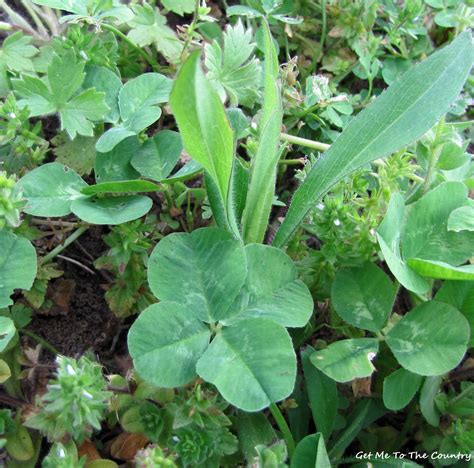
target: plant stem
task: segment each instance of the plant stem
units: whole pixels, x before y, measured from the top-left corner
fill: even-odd
[[[283,165],[304,165],[305,163],[305,162],[304,158],[300,158],[298,159],[282,159],[278,161],[278,164]]]
[[[36,12],[33,8],[29,0],[21,0],[21,2],[23,6],[27,11],[37,27],[41,35],[45,36],[45,38],[49,38],[49,35],[47,30],[43,22]]]
[[[40,264],[44,265],[44,264],[48,263],[53,260],[54,257],[59,254],[64,250],[82,235],[88,228],[88,226],[81,226],[68,237],[64,242],[56,247],[50,252],[40,260]]]
[[[329,149],[331,145],[320,142],[311,140],[284,133],[281,133],[281,140],[294,144],[307,147],[321,151],[325,151]]]
[[[295,447],[295,443],[290,429],[284,417],[276,403],[271,403],[269,407],[273,417],[279,428],[282,434],[284,439],[287,446],[290,461],[294,453]]]
[[[30,331],[25,329],[21,329],[20,332],[21,333],[31,338],[55,356],[61,354],[57,349],[43,338],[34,333]]]
[[[468,395],[473,391],[474,391],[474,384],[472,384],[464,390],[455,397],[448,403],[448,407],[451,407],[455,404],[460,400],[464,398]]]
[[[112,32],[119,37],[138,52],[148,63],[152,68],[152,69],[156,71],[160,71],[160,66],[156,60],[147,53],[144,49],[140,47],[136,44],[117,28],[111,25],[106,23],[102,23],[101,27],[108,30]]]
[[[431,146],[431,153],[429,158],[428,167],[423,185],[421,187],[422,194],[427,193],[431,185],[433,175],[441,153],[442,147],[438,146],[441,140],[442,133],[444,128],[445,118],[444,120],[444,116],[439,122],[436,129],[435,137]]]

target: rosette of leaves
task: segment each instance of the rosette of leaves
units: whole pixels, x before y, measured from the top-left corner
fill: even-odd
[[[153,468],[157,467],[164,468],[176,468],[177,466],[174,461],[170,458],[166,456],[160,447],[156,446],[150,446],[145,449],[138,451],[134,459],[135,464],[136,468]]]
[[[155,247],[148,264],[148,280],[151,290],[161,302],[150,306],[139,316],[129,332],[128,344],[137,372],[146,380],[159,387],[177,387],[187,384],[198,375],[216,386],[224,398],[232,404],[247,411],[257,411],[287,397],[293,390],[296,374],[296,360],[291,339],[285,327],[302,327],[308,322],[313,310],[312,298],[306,286],[297,277],[296,269],[291,260],[284,252],[270,246],[255,244],[242,245],[226,231],[215,228],[202,228],[189,234],[179,233],[167,236]]]
[[[39,412],[24,422],[26,426],[40,431],[54,441],[60,441],[65,435],[69,435],[76,441],[80,443],[92,434],[93,429],[100,429],[100,424],[108,405],[108,400],[112,394],[105,389],[107,385],[102,373],[101,366],[83,356],[78,361],[60,355],[57,360],[58,366],[56,378],[48,384],[47,392],[39,401]]]

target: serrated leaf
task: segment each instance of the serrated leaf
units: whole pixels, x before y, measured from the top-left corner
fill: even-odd
[[[16,190],[26,198],[27,203],[23,210],[24,212],[35,216],[58,217],[65,216],[71,212],[71,201],[85,197],[81,194],[81,190],[88,185],[80,176],[71,169],[58,163],[47,163],[29,172],[19,180],[16,186]]]
[[[70,140],[64,132],[54,137],[52,141],[54,147],[53,151],[56,156],[56,162],[60,163],[74,170],[78,175],[82,176],[90,174],[94,166],[96,154],[95,146],[96,138],[92,137],[77,136],[74,140]]]
[[[25,36],[19,31],[6,37],[2,44],[2,48],[0,51],[0,69],[4,67],[9,70],[19,72],[24,72],[33,71],[34,67],[31,58],[37,54],[38,50],[35,46],[31,45],[33,38],[29,36]]]
[[[245,30],[240,19],[235,26],[228,26],[224,34],[224,45],[222,49],[218,41],[214,39],[213,43],[205,46],[205,65],[209,71],[207,77],[215,87],[223,101],[228,97],[232,105],[242,104],[251,107],[259,96],[260,78],[261,74],[258,60],[252,56],[256,45],[252,41],[252,29]]]
[[[450,305],[434,301],[430,301],[422,304],[403,316],[387,334],[386,341],[399,363],[406,369],[414,373],[427,376],[442,375],[457,366],[465,354],[470,335],[468,323],[464,316]]]
[[[30,242],[26,239],[4,230],[0,230],[0,309],[12,305],[13,301],[9,298],[15,289],[30,289],[36,276],[37,264],[36,251]]]
[[[85,197],[74,200],[71,204],[71,210],[76,216],[85,221],[92,224],[105,225],[116,225],[137,219],[145,215],[152,208],[152,200],[148,197],[140,195],[130,195],[128,196],[121,196],[106,198],[89,198]]]
[[[473,60],[473,52],[471,34],[467,31],[458,36],[449,46],[437,51],[427,59],[406,72],[403,76],[354,119],[322,158],[320,158],[295,194],[287,215],[274,240],[274,246],[284,246],[316,202],[336,183],[347,175],[371,161],[388,155],[419,138],[436,123],[458,96],[471,68]]]
[[[137,372],[150,382],[161,387],[178,387],[186,384],[196,376],[196,363],[208,346],[210,339],[210,330],[198,318],[188,313],[187,306],[167,301],[152,305],[142,312],[131,328],[128,337],[128,346]],[[156,327],[156,323],[160,323],[160,327]]]
[[[72,139],[78,134],[85,136],[93,136],[94,122],[104,119],[109,110],[105,102],[105,94],[98,92],[92,88],[84,90],[78,94],[85,77],[83,62],[77,62],[74,52],[70,50],[62,56],[54,55],[48,67],[46,77],[42,80],[33,76],[23,75],[22,79],[12,80],[14,90],[22,98],[17,103],[22,107],[28,107],[31,116],[38,116],[56,112],[60,115],[61,129],[67,131]]]
[[[270,320],[259,318],[252,318],[240,322],[235,326],[222,329],[211,343],[197,363],[197,373],[205,380],[215,385],[224,398],[232,404],[245,411],[258,411],[266,407],[272,402],[281,400],[290,395],[293,389],[296,373],[296,360],[291,339],[285,328]]]
[[[150,5],[144,5],[133,5],[132,8],[135,14],[134,19],[128,23],[131,28],[127,35],[130,39],[138,45],[143,47],[149,45],[154,44],[158,51],[171,63],[179,63],[183,45],[180,41],[175,33],[166,23],[166,17],[160,14],[159,10]]]
[[[162,5],[169,10],[180,15],[193,13],[196,4],[195,0],[162,0]]]
[[[377,339],[369,338],[359,338],[357,339],[348,339],[335,342],[331,344],[326,348],[312,354],[310,358],[312,363],[321,371],[331,378],[338,382],[348,382],[357,378],[369,377],[375,369],[371,362],[375,357],[378,351],[379,345]]]

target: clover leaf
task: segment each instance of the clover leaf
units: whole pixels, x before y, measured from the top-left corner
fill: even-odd
[[[120,124],[110,129],[101,136],[96,145],[96,150],[104,153],[110,151],[118,144],[126,138],[130,136],[136,135],[155,122],[161,117],[161,108],[157,105],[168,101],[172,85],[172,81],[163,75],[156,73],[145,73],[131,80],[122,86],[118,94],[118,105],[120,112]]]
[[[19,107],[28,107],[31,117],[58,113],[60,118],[61,130],[66,130],[72,139],[78,134],[85,136],[92,136],[95,122],[102,120],[110,110],[105,102],[105,94],[98,92],[93,88],[83,90],[81,87],[85,79],[84,62],[77,62],[72,49],[62,56],[54,55],[48,68],[46,77],[43,79],[25,74],[21,79],[12,80],[14,90],[22,98],[18,101]]]
[[[204,228],[192,232],[171,234],[158,243],[150,258],[148,266],[148,279],[151,290],[163,302],[151,306],[141,314],[131,328],[128,339],[129,349],[137,370],[143,378],[158,386],[171,387],[186,384],[198,374],[204,379],[214,384],[229,402],[246,411],[257,411],[288,396],[292,391],[296,375],[296,360],[291,339],[284,326],[303,327],[311,316],[313,305],[311,296],[307,288],[297,277],[296,269],[289,257],[274,247],[256,244],[242,245],[225,230],[214,228]]]
[[[36,253],[34,248],[28,240],[5,230],[0,230],[0,308],[3,308],[13,303],[9,296],[17,289],[30,289],[36,276],[37,264]]]

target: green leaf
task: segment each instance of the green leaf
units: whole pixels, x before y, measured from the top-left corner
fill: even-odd
[[[132,8],[135,14],[134,19],[128,23],[131,28],[127,35],[133,42],[142,47],[153,44],[160,53],[171,63],[179,63],[183,46],[176,34],[166,23],[166,17],[160,14],[159,10],[150,5],[145,4],[143,5],[133,5]]]
[[[400,239],[404,223],[404,200],[402,195],[398,193],[394,193],[390,200],[387,212],[384,219],[377,230],[377,239],[385,261],[393,274],[400,283],[406,288],[417,293],[422,294],[428,292],[431,286],[429,282],[410,268],[402,258],[400,248]]]
[[[412,373],[402,368],[400,368],[392,373],[384,379],[383,386],[383,397],[384,405],[389,409],[393,411],[398,411],[406,407],[413,398],[420,387],[423,379],[421,376]]]
[[[442,376],[436,376],[434,377],[427,377],[424,382],[420,392],[420,410],[422,414],[426,420],[429,424],[436,427],[439,426],[440,420],[440,415],[435,402],[435,398],[439,391],[442,380]]]
[[[305,383],[314,423],[318,431],[324,436],[325,440],[329,440],[334,426],[337,415],[338,401],[338,394],[336,382],[312,365],[310,358],[315,349],[309,346],[301,352],[301,358],[304,374]]]
[[[36,252],[33,246],[27,239],[17,236],[12,233],[5,230],[0,230],[0,309],[12,305],[13,301],[9,298],[15,289],[30,289],[36,276],[37,264]]]
[[[257,152],[253,158],[250,175],[250,180],[245,207],[242,218],[242,226],[243,236],[246,243],[254,242],[259,243],[263,242],[272,206],[275,189],[276,175],[278,160],[280,156],[279,145],[283,113],[278,82],[278,66],[277,55],[269,27],[265,22],[265,79],[264,100],[262,114],[258,129],[259,139]]]
[[[469,326],[464,316],[450,305],[434,301],[430,301],[420,305],[402,317],[388,333],[386,337],[386,341],[399,363],[406,369],[414,373],[427,376],[441,375],[456,367],[464,356],[469,338]]]
[[[409,70],[352,121],[327,152],[313,167],[310,173],[295,194],[287,215],[274,240],[274,246],[284,246],[316,202],[337,182],[347,175],[371,161],[388,155],[419,138],[436,123],[458,96],[472,66],[473,57],[470,31],[466,31],[458,36],[449,46],[437,51],[427,59]]]
[[[245,253],[247,261],[247,275],[238,300],[237,312],[231,310],[232,314],[228,320],[224,319],[222,323],[227,324],[234,323],[247,318],[268,318],[286,327],[302,327],[307,323],[313,311],[313,302],[312,297],[306,285],[298,279],[296,267],[290,258],[284,252],[271,246],[256,244],[250,244],[245,247]],[[271,271],[271,276],[267,273]]]
[[[259,96],[259,91],[261,76],[261,72],[258,61],[252,56],[256,45],[252,42],[252,29],[245,29],[240,19],[235,26],[228,25],[223,35],[224,43],[223,50],[217,40],[205,46],[205,65],[209,71],[207,76],[219,94],[223,102],[228,95],[231,105],[242,104],[251,107]]]
[[[66,130],[72,139],[78,134],[85,136],[93,136],[94,122],[104,119],[109,110],[105,100],[105,94],[98,92],[93,88],[86,89],[79,93],[85,77],[84,68],[84,62],[77,62],[74,52],[70,50],[62,56],[54,54],[47,70],[47,75],[44,80],[31,76],[23,75],[22,79],[12,80],[14,90],[22,98],[18,102],[19,106],[29,108],[31,117],[57,112],[60,116],[61,130]]]
[[[327,453],[323,435],[320,433],[308,435],[298,443],[295,452],[291,461],[291,468],[329,468],[331,464]]]
[[[239,243],[233,240],[230,234],[223,230],[205,228],[196,230],[190,234],[176,233],[169,235],[160,241],[151,254],[148,264],[148,279],[151,290],[159,300],[178,301],[187,306],[190,313],[209,323],[213,323],[237,311],[229,310],[237,295],[241,291],[247,271],[245,254]]]
[[[436,279],[459,280],[474,280],[474,265],[467,265],[456,267],[444,262],[425,260],[416,258],[412,258],[407,261],[409,267],[422,276]]]
[[[33,38],[29,36],[25,36],[19,31],[4,38],[0,52],[0,70],[4,67],[9,70],[17,72],[22,72],[33,71],[34,67],[31,58],[37,54],[38,49],[31,44]]]
[[[95,88],[96,91],[105,93],[105,102],[110,110],[104,118],[104,122],[116,123],[119,119],[120,115],[118,103],[118,98],[119,92],[122,87],[122,83],[119,77],[109,69],[104,67],[93,65],[86,66],[86,74],[84,82],[82,86],[85,88]]]
[[[196,4],[195,0],[162,0],[162,5],[169,10],[180,15],[193,13]]]
[[[85,195],[95,195],[101,193],[122,193],[126,192],[130,193],[145,192],[155,192],[160,190],[159,186],[151,182],[143,180],[131,180],[127,181],[120,181],[106,182],[90,186],[88,186],[80,191]]]
[[[152,208],[152,200],[146,196],[136,195],[120,196],[108,198],[82,198],[74,200],[71,205],[71,210],[76,216],[85,221],[92,224],[105,225],[116,225],[137,219],[145,215]]]
[[[96,155],[95,145],[96,141],[96,137],[88,137],[78,136],[73,140],[70,139],[65,132],[59,134],[51,140],[55,147],[53,150],[56,157],[56,162],[60,163],[74,170],[79,176],[89,175],[94,167]]]
[[[236,326],[224,328],[220,331],[197,363],[197,372],[202,378],[216,386],[224,398],[232,404],[245,411],[258,411],[266,407],[271,403],[282,400],[290,395],[293,389],[296,375],[296,359],[291,339],[284,327],[270,320],[259,318],[252,318],[240,321]]]
[[[435,301],[442,302],[452,305],[464,315],[469,322],[471,333],[471,338],[469,344],[470,347],[474,347],[474,282],[470,281],[446,281],[438,291],[435,296]]]
[[[105,153],[97,152],[95,166],[95,176],[97,183],[128,180],[132,180],[138,178],[140,174],[131,166],[131,161],[134,155],[141,151],[141,147],[137,136],[132,136],[122,141],[110,151]]]
[[[391,313],[397,289],[385,273],[374,264],[369,262],[362,267],[345,270],[338,270],[332,288],[331,297],[334,308],[340,317],[348,323],[356,327],[365,329],[374,332],[378,332],[382,329]]]
[[[457,182],[445,182],[429,192],[417,201],[407,206],[405,212],[405,224],[400,241],[404,259],[415,258],[438,261],[456,265],[463,263],[471,257],[474,250],[474,232],[449,232],[447,228],[449,215],[457,208],[468,204],[468,190],[464,184]]]
[[[139,133],[160,118],[161,114],[161,109],[158,105],[168,101],[172,83],[170,79],[163,75],[156,73],[145,73],[129,81],[120,89],[118,97],[118,103],[120,111],[120,115],[122,123],[118,126],[111,129],[104,133],[98,141],[96,147],[99,152],[109,152],[119,143],[124,139],[131,135]]]
[[[242,411],[238,411],[237,416],[237,431],[240,448],[248,463],[252,463],[257,454],[255,447],[259,445],[270,445],[277,437],[275,432],[272,426],[263,413],[250,413]]]
[[[0,359],[0,384],[2,384],[8,380],[11,376],[11,371],[9,366],[4,360]]]
[[[15,335],[16,331],[14,321],[7,317],[0,316],[0,353],[3,352],[10,342]]]
[[[159,387],[178,387],[186,384],[196,376],[196,363],[208,346],[210,339],[210,330],[198,318],[190,314],[186,306],[171,302],[161,302],[152,305],[142,312],[132,326],[128,336],[128,346],[136,371],[146,380]]]
[[[200,53],[194,52],[181,68],[171,94],[170,103],[178,125],[183,141],[184,147],[191,157],[202,165],[212,178],[218,187],[225,206],[227,201],[233,161],[233,134],[224,109],[219,97],[203,74],[200,64]]]
[[[147,141],[140,147],[139,151],[134,154],[131,161],[132,166],[144,177],[160,182],[168,177],[180,158],[183,146],[179,133],[168,130],[163,130]]]
[[[357,378],[369,377],[375,370],[371,362],[375,357],[378,351],[379,345],[377,339],[367,338],[361,338],[357,339],[348,339],[335,342],[331,344],[326,348],[312,354],[310,358],[313,365],[331,378],[338,382],[348,382]]]
[[[50,7],[56,9],[63,10],[80,15],[88,15],[87,6],[88,2],[84,0],[33,0],[33,3]]]
[[[16,190],[22,193],[27,202],[23,212],[36,216],[55,217],[60,217],[71,213],[71,203],[75,200],[84,198],[80,191],[88,185],[80,176],[71,169],[58,163],[47,163],[29,172],[19,180],[16,186]]]
[[[448,223],[447,227],[449,231],[459,232],[460,231],[474,231],[474,206],[463,206],[456,209],[451,212],[448,219]]]

